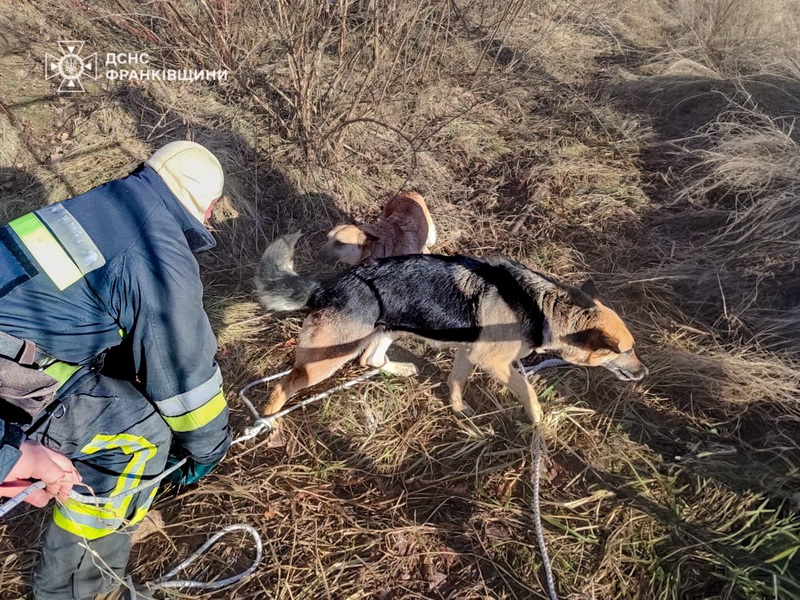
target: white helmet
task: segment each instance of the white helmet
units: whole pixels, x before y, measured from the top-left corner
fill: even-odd
[[[145,163],[156,171],[172,192],[193,217],[204,223],[206,213],[213,201],[222,195],[224,176],[222,168],[217,158],[208,150],[200,144],[189,141],[175,141],[167,144],[155,152]]]

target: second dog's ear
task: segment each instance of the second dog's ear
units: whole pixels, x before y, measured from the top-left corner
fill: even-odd
[[[579,289],[594,299],[601,299],[601,294],[597,289],[593,280],[589,278]]]
[[[358,228],[372,241],[376,240],[380,238],[380,233],[378,229],[371,225],[367,224],[368,225],[362,225]]]

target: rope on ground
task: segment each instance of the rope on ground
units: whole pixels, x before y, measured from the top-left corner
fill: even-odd
[[[185,560],[155,582],[150,586],[164,589],[172,588],[221,589],[235,583],[254,572],[260,564],[263,553],[263,542],[257,530],[248,524],[241,523],[228,526],[216,533],[191,555]],[[219,581],[205,582],[194,580],[172,580],[176,575],[200,558],[206,552],[222,537],[234,531],[245,531],[252,537],[256,548],[256,555],[251,565],[245,570],[240,573]]]
[[[305,399],[287,408],[266,417],[262,417],[244,393],[256,384],[278,378],[290,371],[286,371],[280,374],[267,377],[248,384],[240,391],[239,396],[256,418],[254,425],[246,429],[243,435],[235,439],[233,443],[244,442],[257,436],[265,430],[270,430],[272,422],[292,412],[331,395],[337,392],[354,386],[378,374],[381,369],[374,369],[360,376],[320,393]]]
[[[534,425],[532,444],[534,457],[531,478],[533,486],[533,498],[532,503],[535,531],[544,569],[548,592],[550,600],[558,600],[554,578],[544,536],[541,517],[540,496],[541,463],[543,440],[537,425]],[[570,364],[560,359],[547,359],[533,366],[525,368],[519,363],[519,367],[526,376],[532,375],[546,368],[564,366]]]
[[[532,503],[534,518],[535,531],[544,569],[550,600],[558,600],[552,568],[549,557],[543,532],[543,528],[541,519],[540,500],[540,480],[542,445],[543,445],[542,438],[539,432],[535,430],[533,442],[535,446],[534,451],[534,461],[533,472],[531,476],[533,484],[533,498]]]

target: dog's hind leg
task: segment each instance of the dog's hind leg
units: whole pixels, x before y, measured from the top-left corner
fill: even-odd
[[[397,333],[382,331],[373,334],[360,360],[361,366],[370,366],[395,375],[402,376],[412,376],[418,373],[417,367],[412,363],[391,362],[386,355],[388,349],[397,337]]]
[[[454,359],[452,370],[448,378],[448,384],[451,409],[456,413],[462,414],[469,417],[473,415],[475,411],[472,407],[463,401],[463,390],[467,380],[472,370],[473,366],[466,348],[460,348],[457,352]]]
[[[516,348],[512,349],[504,345],[489,345],[478,351],[471,352],[470,357],[479,368],[503,384],[522,402],[528,416],[535,425],[542,421],[542,410],[535,391],[523,374],[516,369],[514,364],[520,356],[525,356]]]
[[[374,330],[373,325],[353,321],[343,322],[343,319],[313,313],[306,321],[300,335],[293,368],[291,372],[279,381],[275,387],[265,408],[265,414],[269,415],[278,412],[291,397],[302,389],[318,384],[331,376],[346,363],[357,356],[364,347]]]

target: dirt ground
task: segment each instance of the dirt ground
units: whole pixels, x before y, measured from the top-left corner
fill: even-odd
[[[800,599],[800,361],[800,271],[796,268],[800,244],[800,137],[794,124],[800,115],[800,15],[793,2],[733,0],[509,0],[335,1],[169,0],[147,3],[13,0],[0,5],[0,223],[128,173],[162,143],[192,138],[216,151],[227,173],[226,194],[211,223],[219,246],[199,258],[235,431],[253,420],[236,394],[246,383],[288,367],[302,315],[266,316],[257,304],[251,277],[261,252],[278,235],[302,229],[297,270],[315,274],[323,269],[313,258],[332,225],[376,217],[389,194],[408,188],[424,194],[439,230],[436,253],[504,254],[575,284],[590,277],[630,325],[651,375],[639,385],[623,384],[608,373],[575,368],[546,372],[535,384],[545,411],[548,447],[542,484],[542,517],[560,597],[573,600]],[[455,417],[447,406],[445,380],[453,355],[404,339],[396,352],[411,353],[423,369],[414,379],[381,376],[287,417],[282,448],[269,448],[263,439],[232,449],[223,466],[196,486],[162,489],[155,503],[164,525],[134,546],[130,569],[138,582],[159,578],[223,525],[248,522],[264,536],[265,558],[255,575],[218,592],[156,592],[161,598],[516,599],[547,598],[532,518],[530,428],[521,406],[486,376],[473,374],[464,398],[479,411],[472,420]],[[59,56],[59,40],[85,40],[84,53],[148,53],[148,67],[226,70],[226,81],[138,81],[82,78],[85,93],[58,93],[59,78],[44,79],[48,54]],[[49,511],[23,508],[0,525],[0,598],[27,598],[41,528]],[[220,578],[247,564],[254,553],[247,538],[236,533],[189,570],[191,577]],[[270,388],[254,388],[251,399],[263,406]],[[352,364],[335,382],[362,373]]]

